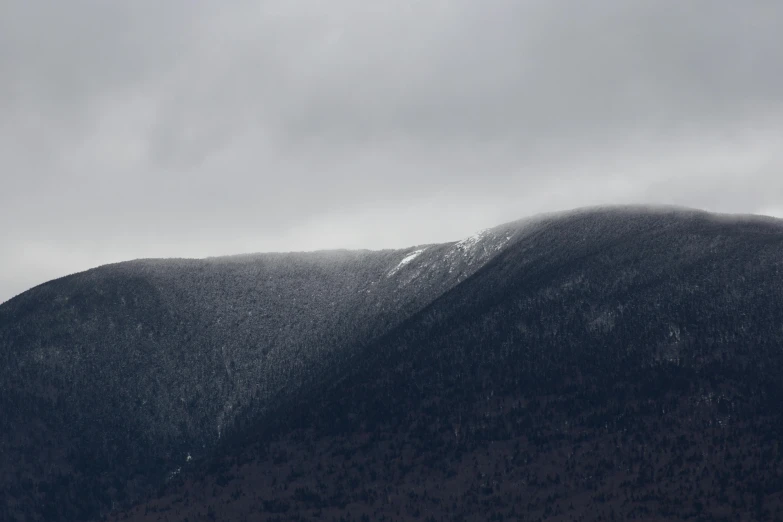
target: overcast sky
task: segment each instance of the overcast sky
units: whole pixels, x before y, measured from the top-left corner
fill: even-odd
[[[203,256],[259,251],[397,247],[458,239],[486,227],[540,212],[607,203],[664,203],[728,212],[783,214],[783,2],[742,0],[535,0],[338,0],[208,1],[0,0],[0,302],[46,280],[105,263],[142,257]]]

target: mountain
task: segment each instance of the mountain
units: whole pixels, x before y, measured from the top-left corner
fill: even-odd
[[[491,229],[462,242],[393,251],[263,255],[196,261],[141,261],[105,267],[40,286],[0,307],[3,479],[5,520],[88,520],[111,510],[107,520],[674,520],[780,520],[783,503],[782,389],[783,351],[783,222],[767,218],[718,216],[686,209],[623,207],[545,215]]]
[[[8,518],[84,520],[96,517],[102,510],[140,498],[163,482],[187,460],[208,455],[239,417],[249,418],[310,382],[327,369],[339,367],[348,354],[376,339],[480,268],[511,239],[503,227],[460,242],[391,251],[328,252],[248,255],[202,260],[142,260],[106,266],[43,284],[0,306],[0,447],[4,456],[0,467],[0,491]]]

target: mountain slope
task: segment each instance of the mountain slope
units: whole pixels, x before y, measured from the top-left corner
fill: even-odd
[[[502,252],[469,277],[372,344],[350,355],[350,371],[318,388],[279,403],[210,462],[189,467],[156,498],[111,520],[296,520],[316,518],[350,520],[600,520],[624,519],[663,520],[780,520],[783,503],[783,419],[781,415],[783,355],[783,224],[767,218],[723,218],[700,212],[632,208],[582,211],[522,223]]]
[[[208,456],[220,439],[232,431],[237,418],[249,419],[317,379],[325,371],[338,369],[353,351],[379,337],[480,268],[512,239],[502,227],[466,241],[397,251],[266,254],[202,260],[143,260],[106,266],[43,284],[0,306],[0,487],[4,519],[88,520],[107,508],[139,498],[161,483],[189,459]]]

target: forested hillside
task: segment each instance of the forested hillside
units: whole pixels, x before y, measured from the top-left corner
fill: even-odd
[[[783,385],[783,223],[766,217],[720,217],[698,211],[628,207],[541,216],[488,230],[460,242],[390,251],[270,254],[201,260],[146,260],[108,266],[41,285],[0,307],[1,418],[0,518],[11,520],[98,520],[231,520],[780,520],[783,503]]]
[[[204,458],[231,429],[237,417],[249,418],[317,379],[325,370],[338,368],[348,354],[388,331],[479,268],[511,239],[499,228],[463,242],[424,246],[396,251],[348,251],[249,255],[201,260],[142,260],[106,266],[43,284],[0,306],[0,446],[4,452],[0,471],[0,489],[7,515],[32,520],[80,520],[95,517],[102,511],[142,497],[168,479],[186,460]]]
[[[313,520],[780,520],[783,503],[783,432],[781,372],[783,368],[783,226],[777,221],[758,218],[726,219],[700,213],[628,210],[580,212],[526,226],[519,240],[464,282],[353,358],[352,370],[341,379],[279,408],[265,417],[208,466],[194,466],[153,500],[111,520]]]

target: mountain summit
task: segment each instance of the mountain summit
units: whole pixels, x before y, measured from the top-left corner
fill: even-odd
[[[626,207],[591,209],[539,216],[489,229],[462,241],[397,250],[261,254],[199,260],[142,260],[106,266],[43,284],[0,306],[0,492],[2,520],[96,520],[107,515],[118,520],[296,520],[318,518],[352,520],[484,520],[489,519],[591,520],[619,518],[776,519],[783,494],[783,460],[780,449],[783,354],[783,222],[769,218],[719,216],[687,209]]]

